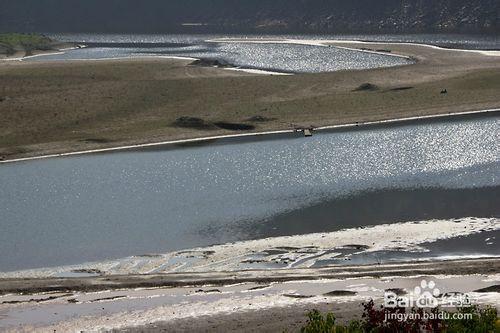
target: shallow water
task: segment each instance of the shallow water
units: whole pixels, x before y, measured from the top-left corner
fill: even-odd
[[[408,59],[376,54],[372,54],[333,47],[283,44],[228,43],[220,42],[209,42],[205,40],[224,36],[193,36],[187,35],[133,36],[122,36],[64,35],[62,36],[53,36],[59,40],[70,40],[82,43],[87,43],[88,48],[78,49],[67,51],[63,54],[57,54],[41,56],[28,59],[32,61],[101,59],[112,58],[122,58],[144,56],[173,56],[215,59],[231,65],[248,69],[257,69],[291,73],[318,72],[325,72],[349,69],[361,69],[396,66],[411,63]]]
[[[323,132],[307,139],[297,135],[282,135],[254,140],[220,140],[214,143],[186,148],[171,148],[57,158],[0,165],[0,207],[2,211],[0,241],[0,271],[71,264],[145,253],[159,253],[200,246],[273,236],[333,230],[354,226],[425,219],[473,216],[498,217],[500,213],[497,206],[500,167],[498,146],[499,116],[476,117],[445,120],[351,131]],[[323,204],[322,223],[314,223],[300,217],[300,212]],[[421,209],[397,209],[427,195],[436,200],[420,201]],[[410,193],[405,195],[387,195],[378,201],[365,198],[376,192]],[[349,218],[348,210],[354,211],[355,220]],[[481,206],[470,204],[475,199]]]
[[[62,54],[45,55],[27,59],[30,61],[73,60],[117,58],[123,58],[143,56],[173,56],[215,59],[241,68],[296,73],[326,72],[351,69],[361,69],[396,66],[411,63],[411,60],[382,54],[374,54],[331,47],[307,45],[279,44],[267,44],[208,42],[210,40],[234,37],[241,39],[249,38],[254,39],[333,39],[422,43],[454,48],[477,49],[500,49],[500,39],[495,36],[440,35],[280,35],[239,35],[235,36],[219,35],[123,35],[101,34],[56,34],[50,36],[54,39],[88,45],[88,48],[67,51]]]

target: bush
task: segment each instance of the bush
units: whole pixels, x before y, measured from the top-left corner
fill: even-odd
[[[438,308],[431,309],[431,313],[435,315],[432,319],[423,319],[423,309],[409,309],[409,313],[414,314],[401,321],[394,319],[386,320],[386,313],[399,314],[406,314],[407,308],[384,308],[382,305],[378,310],[372,300],[367,303],[363,304],[364,310],[362,321],[354,320],[345,325],[340,325],[336,324],[336,318],[333,313],[329,313],[324,316],[317,310],[309,311],[307,324],[301,330],[302,333],[396,333],[404,332],[413,333],[425,332],[448,333],[496,333],[500,332],[500,323],[496,309],[489,306],[485,308],[480,308],[476,306],[458,308],[458,313],[471,315],[468,319],[438,319],[437,313],[447,313]]]
[[[30,52],[34,50],[50,50],[52,47],[52,41],[48,38],[42,35],[36,34],[28,34],[8,33],[0,34],[0,44],[6,51],[6,53],[12,53],[20,49]]]
[[[336,325],[335,323],[336,319],[333,313],[329,313],[324,317],[318,310],[312,310],[308,315],[308,322],[306,326],[301,329],[301,333],[360,333],[364,332],[361,323],[358,321],[351,321],[348,326]]]

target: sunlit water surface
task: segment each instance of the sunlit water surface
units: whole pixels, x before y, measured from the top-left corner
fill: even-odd
[[[355,131],[317,133],[311,139],[292,134],[252,140],[226,140],[199,146],[56,158],[0,165],[0,199],[1,221],[0,246],[0,271],[67,264],[155,252],[161,252],[240,240],[325,230],[337,230],[350,225],[348,218],[325,220],[321,225],[279,217],[323,203],[350,197],[358,207],[343,207],[341,211],[358,213],[376,201],[360,199],[367,192],[393,190],[422,191],[423,212],[434,204],[424,200],[429,187],[452,190],[490,188],[498,189],[500,169],[498,142],[500,117],[491,117],[429,122],[425,124],[371,128]],[[353,222],[367,224],[413,220],[418,215],[401,212],[389,218],[385,216]],[[379,210],[395,210],[404,196],[386,196]],[[477,207],[464,206],[463,210],[458,209],[456,217],[470,216]],[[487,214],[499,216],[500,211],[494,209]],[[436,194],[436,203],[445,200]],[[325,210],[334,217],[337,212]],[[470,198],[461,198],[466,203]]]
[[[273,40],[294,39],[316,40],[329,39],[422,43],[454,48],[479,49],[500,49],[500,40],[495,36],[439,35],[279,35],[239,35],[235,36],[219,35],[124,35],[102,34],[54,34],[50,36],[58,40],[87,45],[87,48],[67,51],[61,54],[45,55],[27,59],[30,61],[77,60],[138,57],[151,56],[188,57],[218,60],[228,64],[246,69],[257,69],[291,73],[324,72],[353,69],[362,69],[397,66],[411,63],[412,60],[385,54],[376,54],[325,46],[286,44],[227,43],[219,40],[226,38]]]

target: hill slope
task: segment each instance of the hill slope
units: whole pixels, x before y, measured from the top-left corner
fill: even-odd
[[[0,0],[0,31],[86,32],[226,32],[247,32],[344,33],[365,32],[376,33],[380,32],[401,33],[442,32],[500,33],[499,20],[500,4],[499,0],[297,0],[15,0]]]

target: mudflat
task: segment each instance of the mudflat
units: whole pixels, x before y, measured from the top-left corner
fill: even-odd
[[[377,69],[283,76],[262,75],[231,71],[221,68],[192,66],[190,60],[147,58],[120,60],[42,62],[0,61],[0,159],[6,160],[33,156],[209,136],[330,125],[495,108],[500,107],[500,57],[484,53],[442,49],[419,45],[382,43],[363,43],[335,42],[336,46],[363,49],[382,50],[413,57],[417,63],[412,65]]]
[[[425,262],[397,263],[378,265],[352,266],[265,271],[218,272],[212,273],[105,276],[80,278],[15,279],[0,279],[0,312],[3,316],[0,322],[0,330],[8,332],[53,331],[180,332],[299,332],[307,319],[306,315],[309,310],[333,311],[341,323],[361,316],[363,302],[373,299],[380,305],[385,291],[391,291],[404,295],[411,292],[422,280],[435,281],[441,292],[473,293],[476,304],[498,306],[498,258]]]

